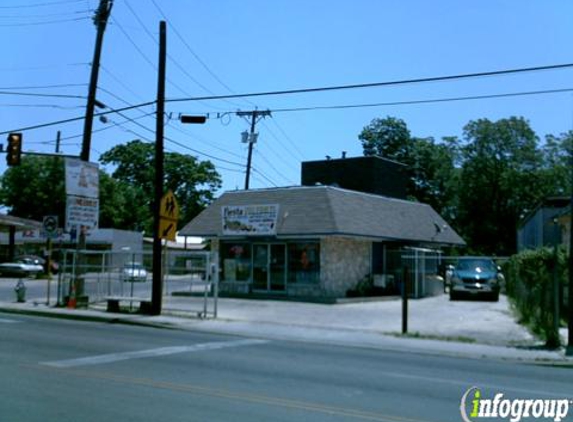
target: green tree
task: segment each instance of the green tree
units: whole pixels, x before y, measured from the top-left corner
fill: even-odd
[[[374,119],[369,125],[365,127],[359,135],[359,138],[362,143],[364,155],[367,156],[377,155],[383,157],[392,159],[406,164],[410,160],[413,140],[405,122],[401,119],[388,116],[382,119],[378,118]]]
[[[66,200],[64,159],[57,157],[23,156],[21,165],[9,168],[0,179],[0,203],[8,208],[11,215],[41,221],[45,215],[57,215],[62,226],[65,220]],[[134,229],[141,229],[146,216],[138,209],[131,206],[135,201],[138,191],[126,183],[115,180],[100,170],[100,195],[99,208],[100,214],[99,223],[100,227]]]
[[[359,138],[362,143],[364,155],[375,155],[394,160],[406,165],[407,181],[407,196],[414,200],[427,203],[451,221],[455,216],[452,204],[452,189],[455,189],[456,171],[454,167],[456,156],[457,140],[449,137],[439,144],[432,138],[420,138],[412,137],[406,124],[403,120],[392,117],[388,117],[381,119],[375,119],[360,132]]]
[[[530,209],[544,197],[550,187],[539,177],[543,164],[543,155],[538,146],[538,138],[525,119],[521,117],[511,117],[493,122],[487,119],[481,119],[469,122],[464,128],[465,144],[462,148],[463,161],[458,188],[458,212],[459,226],[466,240],[475,252],[488,254],[509,255],[516,251],[516,232],[519,219],[525,209]]]
[[[123,145],[118,145],[101,155],[100,163],[116,166],[111,176],[116,180],[132,187],[130,208],[145,216],[139,218],[145,230],[151,233],[152,225],[152,203],[154,195],[155,159],[155,150],[153,144],[135,140]],[[185,224],[194,217],[213,200],[215,191],[221,186],[221,180],[212,163],[208,161],[199,161],[196,157],[175,153],[165,153],[164,170],[165,175],[164,186],[166,190],[172,190],[176,197],[180,208],[180,223]]]
[[[27,218],[40,221],[47,215],[57,215],[60,221],[64,221],[65,213],[65,187],[63,159],[55,157],[23,156],[19,166],[11,167],[7,169],[0,179],[0,203],[9,209],[9,214],[23,218]]]

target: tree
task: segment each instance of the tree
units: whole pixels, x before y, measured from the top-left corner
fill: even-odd
[[[4,206],[9,208],[9,214],[23,218],[27,218],[40,221],[47,215],[57,215],[60,221],[64,221],[66,207],[64,170],[63,159],[56,157],[23,156],[21,160],[21,165],[8,168],[0,179],[0,203]]]
[[[392,159],[406,164],[411,157],[412,139],[409,131],[405,122],[401,119],[388,116],[383,119],[376,118],[367,126],[362,131],[359,136],[362,144],[365,157],[375,155]]]
[[[408,178],[406,195],[414,200],[427,203],[447,218],[454,219],[452,207],[452,190],[455,186],[456,172],[454,166],[456,141],[450,138],[441,143],[436,142],[433,138],[420,138],[412,137],[406,124],[403,120],[392,117],[387,117],[383,119],[375,119],[363,129],[359,136],[362,143],[364,155],[376,155],[397,161],[407,166],[406,173]]]
[[[164,169],[165,177],[164,186],[166,190],[172,190],[177,199],[180,209],[180,222],[186,223],[194,217],[213,200],[215,191],[221,186],[221,180],[212,163],[208,161],[200,161],[195,157],[178,153],[165,153]],[[102,164],[110,164],[116,167],[112,174],[112,178],[129,186],[134,189],[130,209],[136,209],[146,217],[140,219],[145,230],[151,232],[152,228],[152,212],[155,170],[155,154],[154,145],[150,143],[145,143],[139,140],[135,140],[123,145],[118,145],[101,155],[100,160]]]
[[[26,156],[21,159],[21,165],[9,168],[0,179],[0,203],[10,209],[9,214],[20,217],[40,221],[47,215],[57,215],[62,225],[65,220],[66,202],[64,159],[57,157],[48,157]],[[100,227],[107,227],[133,229],[140,229],[144,216],[138,209],[131,206],[135,201],[138,192],[129,185],[113,179],[101,170],[100,172],[99,212],[100,211],[99,223]]]
[[[513,117],[493,122],[487,119],[471,120],[464,128],[464,138],[466,142],[462,149],[463,161],[458,190],[458,219],[462,234],[476,253],[508,255],[516,251],[516,233],[519,219],[524,209],[530,209],[543,198],[549,188],[539,177],[543,162],[543,156],[538,146],[538,138],[525,119],[521,117]]]

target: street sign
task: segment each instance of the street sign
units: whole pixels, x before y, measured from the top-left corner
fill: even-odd
[[[175,241],[176,239],[177,224],[179,215],[179,207],[172,191],[168,191],[162,198],[160,204],[160,213],[159,236],[161,239],[165,239]]]
[[[176,239],[177,222],[169,219],[161,218],[160,223],[159,230],[160,238],[172,241],[175,241]]]
[[[179,217],[179,207],[172,191],[170,189],[162,198],[160,204],[160,217],[171,220],[177,221]]]
[[[58,218],[59,217],[51,215],[53,216],[44,216],[43,221],[43,230],[45,237],[50,238],[52,238],[57,237],[58,233]]]

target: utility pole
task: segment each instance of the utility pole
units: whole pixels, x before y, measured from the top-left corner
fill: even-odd
[[[155,185],[154,208],[154,224],[153,257],[152,292],[151,311],[151,315],[160,315],[162,306],[162,242],[160,230],[160,205],[163,194],[164,162],[164,119],[165,97],[166,61],[166,21],[160,21],[159,36],[158,86],[157,91],[156,122],[155,163]]]
[[[55,148],[55,153],[58,154],[60,153],[60,149],[61,135],[61,131],[57,131],[56,143]]]
[[[250,129],[250,133],[243,132],[243,142],[248,142],[249,146],[248,154],[247,167],[245,182],[245,190],[249,189],[251,167],[253,146],[256,142],[257,134],[255,134],[255,127],[257,122],[264,117],[271,116],[270,110],[262,111],[256,110],[251,111],[239,111],[235,114],[240,117],[244,117],[251,116]]]
[[[570,158],[571,186],[570,212],[569,253],[569,260],[568,297],[568,341],[566,349],[566,356],[573,356],[573,145],[571,145],[569,149]]]
[[[104,34],[107,23],[113,4],[113,0],[101,0],[93,19],[97,30],[96,42],[92,64],[90,81],[86,109],[82,146],[80,157],[82,161],[89,161],[93,121],[93,117],[96,100],[96,94],[99,71],[99,67]]]

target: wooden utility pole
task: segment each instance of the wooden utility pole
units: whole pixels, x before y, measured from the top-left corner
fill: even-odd
[[[152,292],[151,315],[160,315],[162,306],[162,237],[160,231],[160,207],[163,194],[164,160],[164,119],[165,97],[166,61],[166,22],[160,20],[159,37],[158,87],[157,92],[156,121],[155,166],[155,185],[154,208],[154,224],[153,257]]]
[[[93,57],[86,109],[86,113],[84,121],[84,128],[80,158],[82,161],[89,162],[90,158],[91,140],[92,134],[94,108],[95,108],[100,59],[103,41],[103,37],[114,0],[101,0],[94,17],[94,23],[97,29],[96,42]],[[78,238],[77,249],[78,253],[77,268],[76,272],[77,278],[73,283],[74,285],[70,292],[70,298],[74,297],[72,303],[76,304],[81,307],[87,306],[88,298],[84,294],[85,281],[83,277],[83,268],[84,258],[80,252],[86,249],[86,233],[83,227],[78,227]]]
[[[251,111],[238,111],[235,115],[242,117],[251,116],[250,128],[250,132],[247,137],[246,141],[249,145],[246,176],[245,181],[245,190],[249,189],[253,147],[256,140],[255,128],[256,124],[260,119],[271,115],[271,112],[268,110],[264,111],[255,110]]]
[[[571,146],[569,152],[570,156],[571,188],[570,212],[569,243],[569,257],[568,255],[569,263],[568,294],[568,341],[566,349],[566,356],[573,356],[573,146]]]
[[[84,128],[82,146],[80,157],[82,161],[89,161],[91,145],[91,141],[93,122],[93,117],[96,100],[96,95],[99,71],[100,60],[104,34],[109,16],[113,5],[113,0],[101,0],[94,17],[94,23],[97,29],[96,42],[92,64],[90,81],[86,109],[86,114],[84,122]]]

